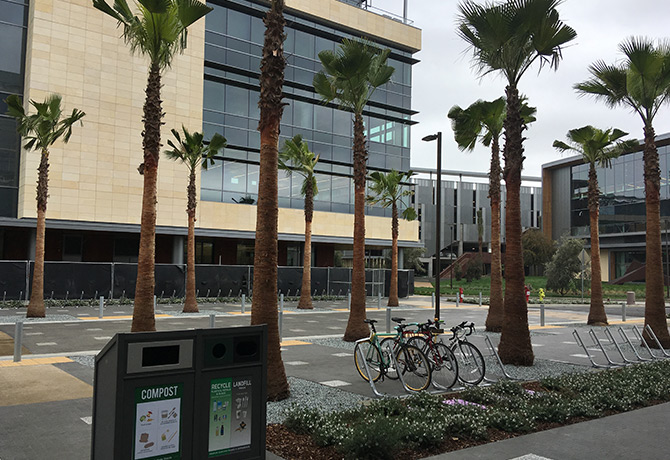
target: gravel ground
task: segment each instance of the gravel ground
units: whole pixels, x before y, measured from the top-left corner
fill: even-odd
[[[67,321],[76,321],[79,319],[75,316],[64,314],[47,314],[47,316],[43,318],[26,318],[25,314],[21,315],[16,315],[0,316],[0,323],[15,323],[20,321],[26,324],[34,322],[44,322]]]

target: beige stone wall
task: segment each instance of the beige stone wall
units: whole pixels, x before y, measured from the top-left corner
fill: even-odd
[[[401,44],[415,51],[419,51],[421,47],[421,32],[418,28],[404,24],[360,8],[334,0],[286,0],[286,7],[304,12],[310,15],[324,19],[335,24],[339,24],[354,30],[362,31],[371,37],[380,38]]]
[[[131,54],[121,35],[115,20],[94,8],[90,0],[32,0],[30,4],[25,86],[25,98],[42,101],[49,92],[62,94],[66,114],[75,107],[86,112],[82,127],[76,125],[68,145],[58,142],[50,149],[49,194],[47,218],[120,223],[139,223],[143,182],[136,168],[142,161],[142,109],[148,69],[148,58]],[[204,36],[204,19],[189,27],[188,46],[184,54],[175,57],[173,67],[164,72],[162,94],[165,124],[162,132],[164,145],[171,130],[183,124],[192,130],[202,130],[202,111]],[[184,226],[185,222],[187,172],[184,166],[161,158],[159,165],[158,200],[158,224]],[[36,171],[40,156],[34,152],[22,152],[18,217],[35,217]]]
[[[199,203],[200,218],[197,224],[202,228],[212,228],[230,230],[255,231],[256,213],[256,207],[248,205],[208,202]],[[350,214],[332,213],[315,211],[312,230],[314,235],[352,238],[354,216]],[[304,212],[298,209],[279,208],[278,232],[300,235],[304,234]],[[366,216],[366,238],[391,240],[391,219],[373,216]],[[418,221],[410,222],[400,219],[399,228],[399,240],[418,241]]]

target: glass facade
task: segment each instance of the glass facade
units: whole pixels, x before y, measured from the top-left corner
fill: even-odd
[[[600,234],[617,234],[646,231],[645,193],[642,151],[626,154],[612,161],[612,168],[597,168],[598,183],[601,194],[599,224]],[[589,236],[588,187],[588,165],[571,166],[571,233],[575,236]],[[670,146],[659,146],[658,151],[661,176],[661,187],[660,192],[662,216],[670,216]]]
[[[210,201],[254,203],[257,199],[260,137],[257,127],[260,114],[258,106],[259,92],[258,80],[263,40],[264,26],[262,19],[267,7],[263,2],[239,1],[207,2],[215,10],[206,16],[203,128],[206,139],[218,132],[226,137],[228,144],[215,164],[202,174],[201,199]],[[317,172],[319,193],[315,198],[315,210],[353,213],[352,115],[333,104],[323,105],[311,86],[314,75],[322,69],[317,54],[323,50],[335,50],[340,41],[353,35],[285,12],[287,37],[284,50],[287,58],[284,89],[286,105],[281,123],[280,149],[285,140],[301,134],[312,150],[320,156]],[[375,90],[364,116],[369,157],[367,166],[371,170],[408,170],[410,165],[411,67],[413,60],[410,53],[393,48],[389,64],[396,69],[391,82]],[[279,171],[279,207],[303,208],[300,176],[291,177]],[[377,206],[366,209],[369,215],[390,215],[390,211]]]
[[[27,17],[28,13],[28,0],[0,0],[0,150],[0,216],[7,217],[16,217],[19,179],[20,138],[16,131],[16,123],[14,119],[6,115],[7,107],[4,101],[11,94],[23,95],[24,63]]]

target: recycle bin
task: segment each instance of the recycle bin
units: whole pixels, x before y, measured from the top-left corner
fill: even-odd
[[[257,326],[179,331],[117,334],[96,357],[93,405],[93,426],[91,458],[95,460],[120,459],[126,460],[265,459],[267,326]]]
[[[205,329],[198,331],[198,346],[196,356],[194,446],[194,459],[265,459],[267,327],[263,325],[222,329]]]
[[[195,368],[194,363],[195,337],[192,330],[169,332],[123,333],[116,334],[96,357],[93,404],[92,458],[96,460],[115,459],[151,459],[158,458],[165,460],[191,458],[192,442],[190,422],[193,418],[193,407]]]

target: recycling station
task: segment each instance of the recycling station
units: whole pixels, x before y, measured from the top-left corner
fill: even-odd
[[[172,460],[205,459],[265,459],[267,329],[265,325],[244,327],[136,333],[119,333],[96,355],[93,405],[92,460],[120,459]]]

